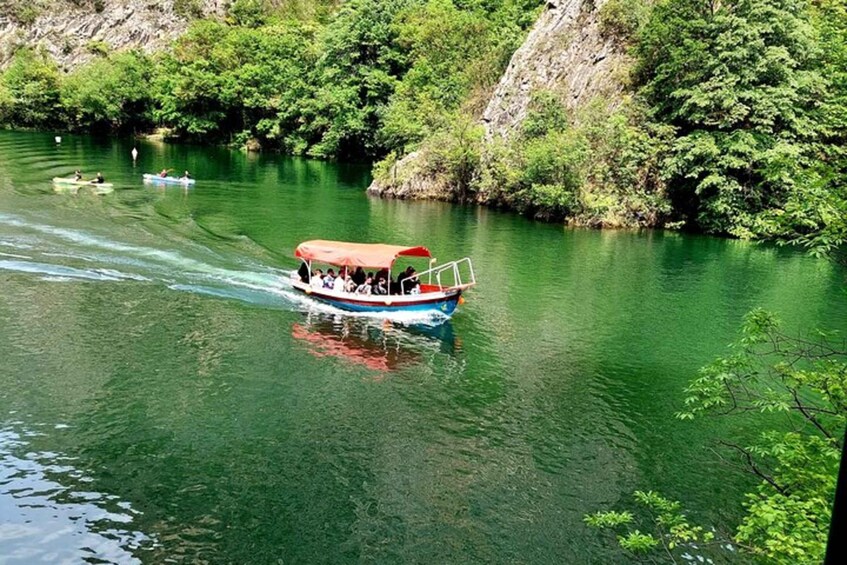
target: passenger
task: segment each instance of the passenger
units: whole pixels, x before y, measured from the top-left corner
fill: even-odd
[[[319,289],[323,287],[323,274],[321,269],[317,269],[313,272],[311,280],[310,285],[313,288]]]
[[[406,286],[408,294],[416,295],[421,293],[420,283],[417,276],[412,276]]]
[[[367,276],[362,268],[363,267],[357,267],[355,271],[352,276],[354,282],[356,283],[357,287],[363,284],[366,280]]]
[[[302,283],[309,283],[309,270],[308,266],[306,262],[302,262],[297,272],[297,273]]]
[[[388,290],[385,278],[381,276],[379,276],[376,283],[373,286],[372,293],[378,295],[388,295]]]
[[[160,177],[162,178],[166,178],[168,175],[168,169],[163,169],[159,174]]]
[[[334,289],[335,274],[333,269],[329,269],[326,275],[323,279],[323,287],[327,289]]]
[[[83,176],[80,170],[76,170],[74,174],[74,180],[77,181],[81,181],[83,180]]]
[[[359,285],[356,289],[356,294],[368,295],[372,294],[372,290],[373,280],[372,278],[368,276],[363,284]]]
[[[404,280],[413,276],[416,271],[412,266],[408,266],[405,271],[400,273],[397,278],[398,293],[409,294],[412,287],[408,284],[403,284]]]
[[[92,183],[101,184],[105,182],[105,180],[101,172],[98,172],[93,180],[91,181]]]
[[[358,286],[353,279],[352,276],[348,275],[345,280],[345,291],[351,293],[355,292]]]
[[[333,285],[333,290],[336,292],[345,292],[345,277],[339,272],[339,276],[335,278]]]

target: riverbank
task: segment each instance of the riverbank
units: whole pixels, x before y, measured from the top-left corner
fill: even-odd
[[[376,162],[371,194],[482,203],[542,219],[600,227],[684,226],[688,229],[743,238],[797,239],[828,230],[847,200],[847,122],[843,119],[847,89],[847,17],[843,0],[799,1],[737,0],[713,10],[687,0],[624,2],[620,0],[499,0],[481,3],[456,3],[446,0],[285,2],[237,0],[222,13],[190,20],[185,33],[154,54],[91,45],[94,57],[65,73],[44,45],[21,45],[0,77],[0,123],[43,129],[66,128],[75,131],[147,131],[163,126],[182,139],[333,160]]]

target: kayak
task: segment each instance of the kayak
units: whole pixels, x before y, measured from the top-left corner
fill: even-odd
[[[190,185],[195,184],[195,179],[186,179],[175,177],[161,177],[160,175],[148,174],[144,174],[143,178],[145,182],[149,182],[169,184]]]
[[[102,188],[113,188],[113,183],[97,183],[93,181],[77,180],[71,178],[53,177],[53,182],[58,185],[75,186],[79,187],[86,186],[96,186]]]

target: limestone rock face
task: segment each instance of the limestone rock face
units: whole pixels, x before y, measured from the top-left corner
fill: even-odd
[[[8,65],[16,49],[21,45],[42,47],[53,56],[61,68],[68,70],[96,57],[91,48],[93,42],[103,42],[111,51],[138,48],[148,53],[164,47],[185,30],[188,20],[175,9],[180,0],[105,0],[95,1],[75,0],[28,0],[33,8],[32,13],[37,14],[33,23],[25,23],[16,18],[12,6],[21,4],[26,0],[0,0],[0,70]],[[205,15],[224,13],[227,0],[198,0],[194,5]]]
[[[546,90],[556,95],[568,109],[574,110],[590,100],[603,96],[613,106],[620,100],[624,85],[622,79],[627,63],[624,50],[617,40],[602,35],[599,20],[599,10],[607,0],[548,0],[544,10],[521,46],[513,55],[482,116],[488,142],[498,137],[507,138],[517,130],[525,119],[534,93]],[[451,198],[453,193],[450,186],[442,180],[428,172],[424,164],[425,154],[416,151],[394,164],[392,178],[373,181],[367,192],[374,195],[409,198]]]
[[[554,92],[568,109],[576,109],[582,104],[599,96],[614,101],[619,98],[623,85],[619,75],[625,63],[625,54],[617,41],[602,34],[599,21],[599,10],[607,0],[548,0],[546,8],[522,45],[514,54],[506,71],[499,82],[482,118],[488,139],[497,136],[506,138],[517,129],[526,116],[533,93],[543,90]]]

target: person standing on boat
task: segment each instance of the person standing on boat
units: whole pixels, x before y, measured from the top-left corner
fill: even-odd
[[[297,272],[297,273],[302,283],[309,283],[309,268],[306,262],[302,262]]]

